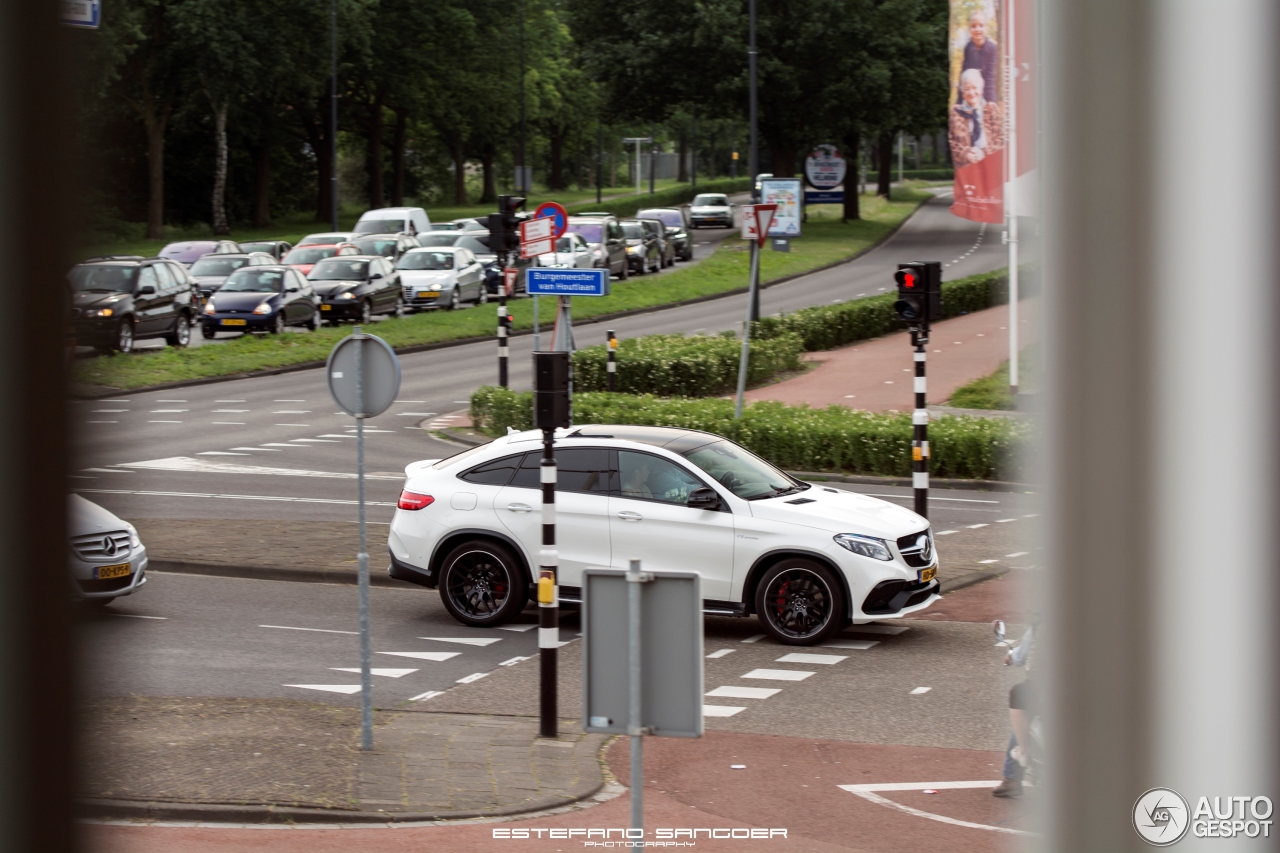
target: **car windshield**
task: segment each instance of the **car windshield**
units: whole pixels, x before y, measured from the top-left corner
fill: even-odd
[[[684,226],[682,215],[678,210],[657,209],[640,211],[637,215],[637,218],[646,219],[656,219],[662,222],[665,226],[679,228]]]
[[[133,282],[137,268],[132,266],[112,265],[85,265],[75,267],[69,272],[68,277],[72,290],[79,292],[130,292],[133,288]]]
[[[280,290],[284,275],[281,270],[269,270],[258,268],[247,267],[233,273],[220,290],[219,293],[236,292],[276,292]]]
[[[432,223],[429,227],[431,231],[450,231],[457,230],[455,224],[451,222],[444,222],[440,223]]]
[[[338,247],[332,246],[325,247],[302,247],[291,250],[282,261],[286,264],[314,264],[320,260],[334,256]]]
[[[309,279],[320,281],[329,280],[363,280],[366,276],[368,261],[355,261],[338,258],[330,258],[318,263],[308,275]]]
[[[402,270],[448,270],[454,267],[454,253],[441,251],[413,251],[403,255],[397,266]]]
[[[454,245],[458,247],[467,249],[476,254],[492,255],[493,253],[483,238],[470,235],[465,235],[458,238]]]
[[[452,230],[447,232],[436,232],[420,236],[419,240],[423,247],[430,247],[428,248],[453,246],[461,236],[458,232]]]
[[[640,239],[645,236],[643,226],[637,222],[623,222],[622,226],[625,237],[629,239]]]
[[[356,245],[360,248],[362,254],[376,254],[385,257],[393,257],[396,249],[396,239],[380,238],[382,239],[369,239],[356,241]]]
[[[362,219],[356,224],[355,232],[363,234],[378,233],[394,233],[404,230],[405,223],[403,219],[383,219]]]
[[[720,194],[703,194],[695,197],[692,202],[692,206],[696,207],[703,206],[728,206],[727,196]]]
[[[198,276],[227,276],[247,263],[247,258],[211,257],[207,256],[196,261],[190,269],[191,273]]]
[[[741,447],[728,440],[721,440],[695,449],[684,454],[688,460],[739,497],[749,500],[772,497],[804,490],[808,487]]]
[[[306,237],[299,242],[298,246],[333,245],[347,239],[347,234],[335,234],[317,234]]]
[[[264,242],[255,242],[241,243],[240,246],[245,252],[255,252],[274,253],[277,244],[273,241],[266,241]]]
[[[579,223],[569,223],[567,230],[571,233],[580,234],[587,243],[598,243],[602,242],[603,225],[598,223],[589,224]]]

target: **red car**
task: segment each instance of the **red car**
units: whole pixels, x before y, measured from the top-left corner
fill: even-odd
[[[359,253],[359,248],[350,244],[343,245],[312,245],[298,246],[287,253],[280,263],[295,268],[304,275],[308,275],[318,261],[339,255],[353,255]]]

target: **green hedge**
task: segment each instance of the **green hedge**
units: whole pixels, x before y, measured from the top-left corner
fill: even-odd
[[[740,360],[741,343],[731,332],[718,336],[649,335],[620,341],[617,354],[619,391],[632,394],[651,393],[666,396],[713,396],[735,388]],[[779,372],[800,369],[803,346],[799,335],[784,334],[758,342],[750,348],[747,382],[750,386],[766,380]],[[603,391],[607,389],[607,347],[600,345],[578,350],[573,357],[575,391]]]
[[[745,406],[742,420],[733,419],[734,401],[717,399],[664,399],[646,395],[579,393],[573,399],[575,423],[662,425],[702,430],[729,437],[776,464],[792,470],[827,471],[905,477],[911,474],[912,422],[909,413],[874,413],[833,406],[821,410],[764,401]],[[931,473],[943,477],[1016,481],[1023,478],[1018,456],[1031,437],[1028,423],[1012,419],[945,416],[930,423]],[[490,434],[501,434],[508,426],[520,430],[532,428],[532,395],[486,385],[471,396],[471,417],[476,428]]]
[[[746,178],[736,179],[719,179],[700,183],[697,187],[683,186],[662,190],[651,194],[647,194],[597,203],[593,202],[575,204],[567,208],[571,216],[584,212],[608,212],[620,218],[632,217],[638,210],[656,207],[674,207],[690,201],[695,195],[703,193],[721,193],[732,194],[751,190],[752,182]]]
[[[753,340],[767,340],[783,335],[794,334],[800,336],[806,351],[825,350],[903,330],[903,326],[896,318],[892,306],[896,298],[893,293],[879,296],[857,299],[833,305],[815,306],[779,316],[762,318],[753,328]],[[944,319],[1006,303],[1008,298],[1007,275],[1003,270],[942,283],[942,311]]]

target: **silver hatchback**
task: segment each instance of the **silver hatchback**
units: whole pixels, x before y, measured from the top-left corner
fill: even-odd
[[[106,605],[118,597],[131,594],[146,583],[147,553],[137,534],[136,528],[105,509],[78,495],[71,494],[68,503],[69,547],[68,562],[74,595],[78,598],[94,604]]]

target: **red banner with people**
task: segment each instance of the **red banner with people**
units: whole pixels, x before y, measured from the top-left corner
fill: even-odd
[[[970,220],[1000,224],[1004,218],[1005,183],[1010,179],[1007,147],[1010,131],[1008,85],[1009,59],[1002,32],[1012,10],[1017,39],[1013,43],[1016,77],[1014,99],[1018,129],[1016,171],[1021,177],[1034,169],[1036,144],[1034,129],[1035,89],[1032,76],[1034,39],[1033,0],[951,0],[949,57],[951,86],[948,107],[948,138],[955,171],[953,213]]]

